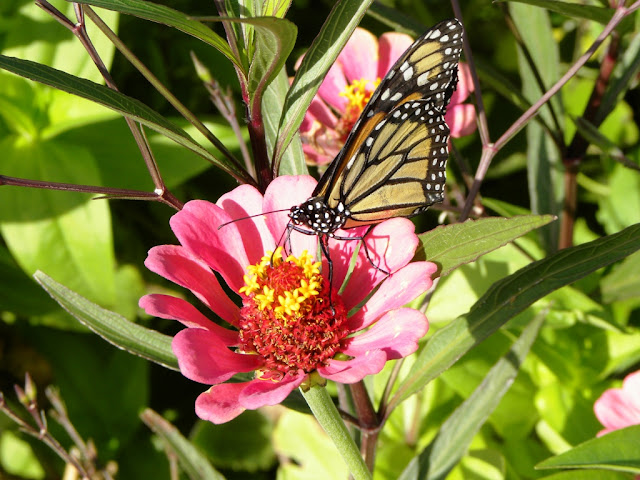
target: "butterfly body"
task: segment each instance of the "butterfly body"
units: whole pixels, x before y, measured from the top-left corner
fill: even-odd
[[[341,150],[320,180],[309,200],[291,208],[289,228],[307,234],[319,236],[322,244],[326,244],[326,237],[344,239],[349,237],[336,237],[337,229],[348,229],[363,225],[373,225],[393,217],[410,217],[425,211],[430,205],[443,201],[449,133],[444,117],[446,108],[457,85],[457,69],[462,47],[463,27],[457,19],[451,19],[438,23],[415,41],[391,68],[369,100]]]

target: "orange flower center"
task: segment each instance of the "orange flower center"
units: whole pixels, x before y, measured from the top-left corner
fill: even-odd
[[[366,79],[355,80],[350,84],[346,86],[344,91],[340,92],[340,96],[346,97],[348,101],[344,113],[340,119],[337,128],[341,135],[344,142],[372,95],[381,80],[378,78],[373,84],[373,88],[368,88],[370,81]]]
[[[284,260],[282,256],[282,247],[278,247],[274,253],[268,252],[258,264],[249,266],[244,277],[245,285],[240,290],[243,300],[240,325],[241,351],[258,354],[266,360],[265,368],[259,373],[259,377],[280,380],[288,373],[296,374],[299,370],[309,373],[324,365],[341,350],[341,341],[347,336],[346,311],[341,298],[334,292],[330,301],[328,288],[320,274],[321,262],[313,262],[311,256],[305,251],[298,258],[291,255]]]

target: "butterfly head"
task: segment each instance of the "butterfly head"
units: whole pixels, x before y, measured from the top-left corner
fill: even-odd
[[[300,205],[292,207],[289,213],[289,217],[294,226],[305,226],[315,233],[315,234],[333,236],[333,233],[344,225],[350,216],[349,210],[345,208],[344,204],[341,202],[334,208],[329,208],[321,197],[312,197]]]

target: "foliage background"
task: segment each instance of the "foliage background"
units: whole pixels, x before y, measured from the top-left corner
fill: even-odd
[[[142,267],[147,250],[155,245],[176,243],[167,221],[174,211],[158,202],[92,201],[87,194],[5,187],[0,190],[0,390],[8,394],[30,372],[41,393],[45,385],[56,384],[79,433],[96,443],[99,463],[116,460],[120,478],[169,478],[169,465],[161,444],[137,415],[147,406],[162,414],[195,442],[226,478],[337,478],[345,473],[340,462],[325,461],[337,455],[310,416],[279,408],[247,413],[230,424],[215,427],[196,420],[192,403],[203,388],[178,374],[111,347],[63,311],[30,276],[38,269],[99,305],[171,336],[177,329],[175,323],[149,318],[136,306],[139,297],[149,291],[186,295]],[[397,478],[411,458],[431,441],[448,415],[475,390],[493,364],[508,350],[517,332],[542,311],[546,321],[517,379],[473,441],[470,451],[448,478],[540,478],[550,473],[532,469],[538,462],[594,437],[600,428],[591,407],[600,394],[640,365],[640,254],[636,253],[613,267],[604,268],[534,304],[397,409],[386,426],[378,455],[376,478]],[[0,174],[14,177],[152,191],[153,185],[123,120],[116,114],[86,101],[0,71]],[[494,141],[542,94],[505,18],[507,10],[530,51],[537,71],[548,89],[603,29],[599,23],[522,4],[472,0],[461,5],[465,27],[478,68],[489,129]],[[239,142],[214,108],[193,67],[189,54],[193,50],[223,87],[232,89],[242,113],[237,80],[230,62],[209,46],[172,29],[133,17],[107,13],[102,17],[117,29],[124,43],[236,154]],[[538,123],[533,122],[498,151],[480,191],[486,214],[511,217],[526,212],[560,214],[564,194],[562,156]],[[640,222],[640,175],[613,159],[615,152],[597,135],[579,166],[574,244],[584,243]],[[427,313],[434,332],[467,311],[493,283],[557,249],[560,225],[558,221],[443,277],[430,301]],[[0,6],[0,50],[6,55],[37,61],[99,82],[101,78],[71,34],[26,0],[4,0]],[[166,184],[181,201],[198,198],[213,201],[237,184],[230,176],[155,133],[148,134]],[[0,474],[26,478],[59,478],[63,463],[41,443],[21,434],[9,419],[0,415]],[[576,131],[575,118],[583,114],[605,53],[603,48],[553,99],[556,121],[545,107],[540,114],[568,146]],[[597,131],[636,164],[640,164],[638,125],[640,106],[636,66],[619,102]],[[96,33],[92,37],[109,68],[119,89],[186,127],[162,96],[155,92],[129,63]],[[310,45],[334,2],[295,0],[286,16],[300,32],[286,70],[292,75],[294,62]],[[475,173],[483,147],[478,134],[454,142],[456,155],[449,168],[450,203],[460,205],[466,175]],[[418,31],[452,15],[450,4],[438,1],[390,0],[383,3],[400,13],[401,24]],[[633,65],[640,43],[637,12],[621,29],[620,56]],[[178,0],[161,3],[192,15],[216,15],[213,2]],[[443,218],[436,207],[416,220],[418,233],[430,230]],[[378,35],[392,28],[368,14],[360,24]],[[66,446],[71,442],[54,421],[50,429]],[[384,379],[375,378],[370,385],[380,395]],[[609,471],[610,478],[630,478]]]

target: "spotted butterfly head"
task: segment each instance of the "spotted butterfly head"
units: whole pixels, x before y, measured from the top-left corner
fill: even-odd
[[[289,217],[294,225],[302,225],[307,227],[317,234],[322,234],[331,236],[335,231],[342,227],[350,216],[350,213],[341,202],[336,208],[329,208],[321,197],[312,197],[300,205],[292,207],[289,213]]]

